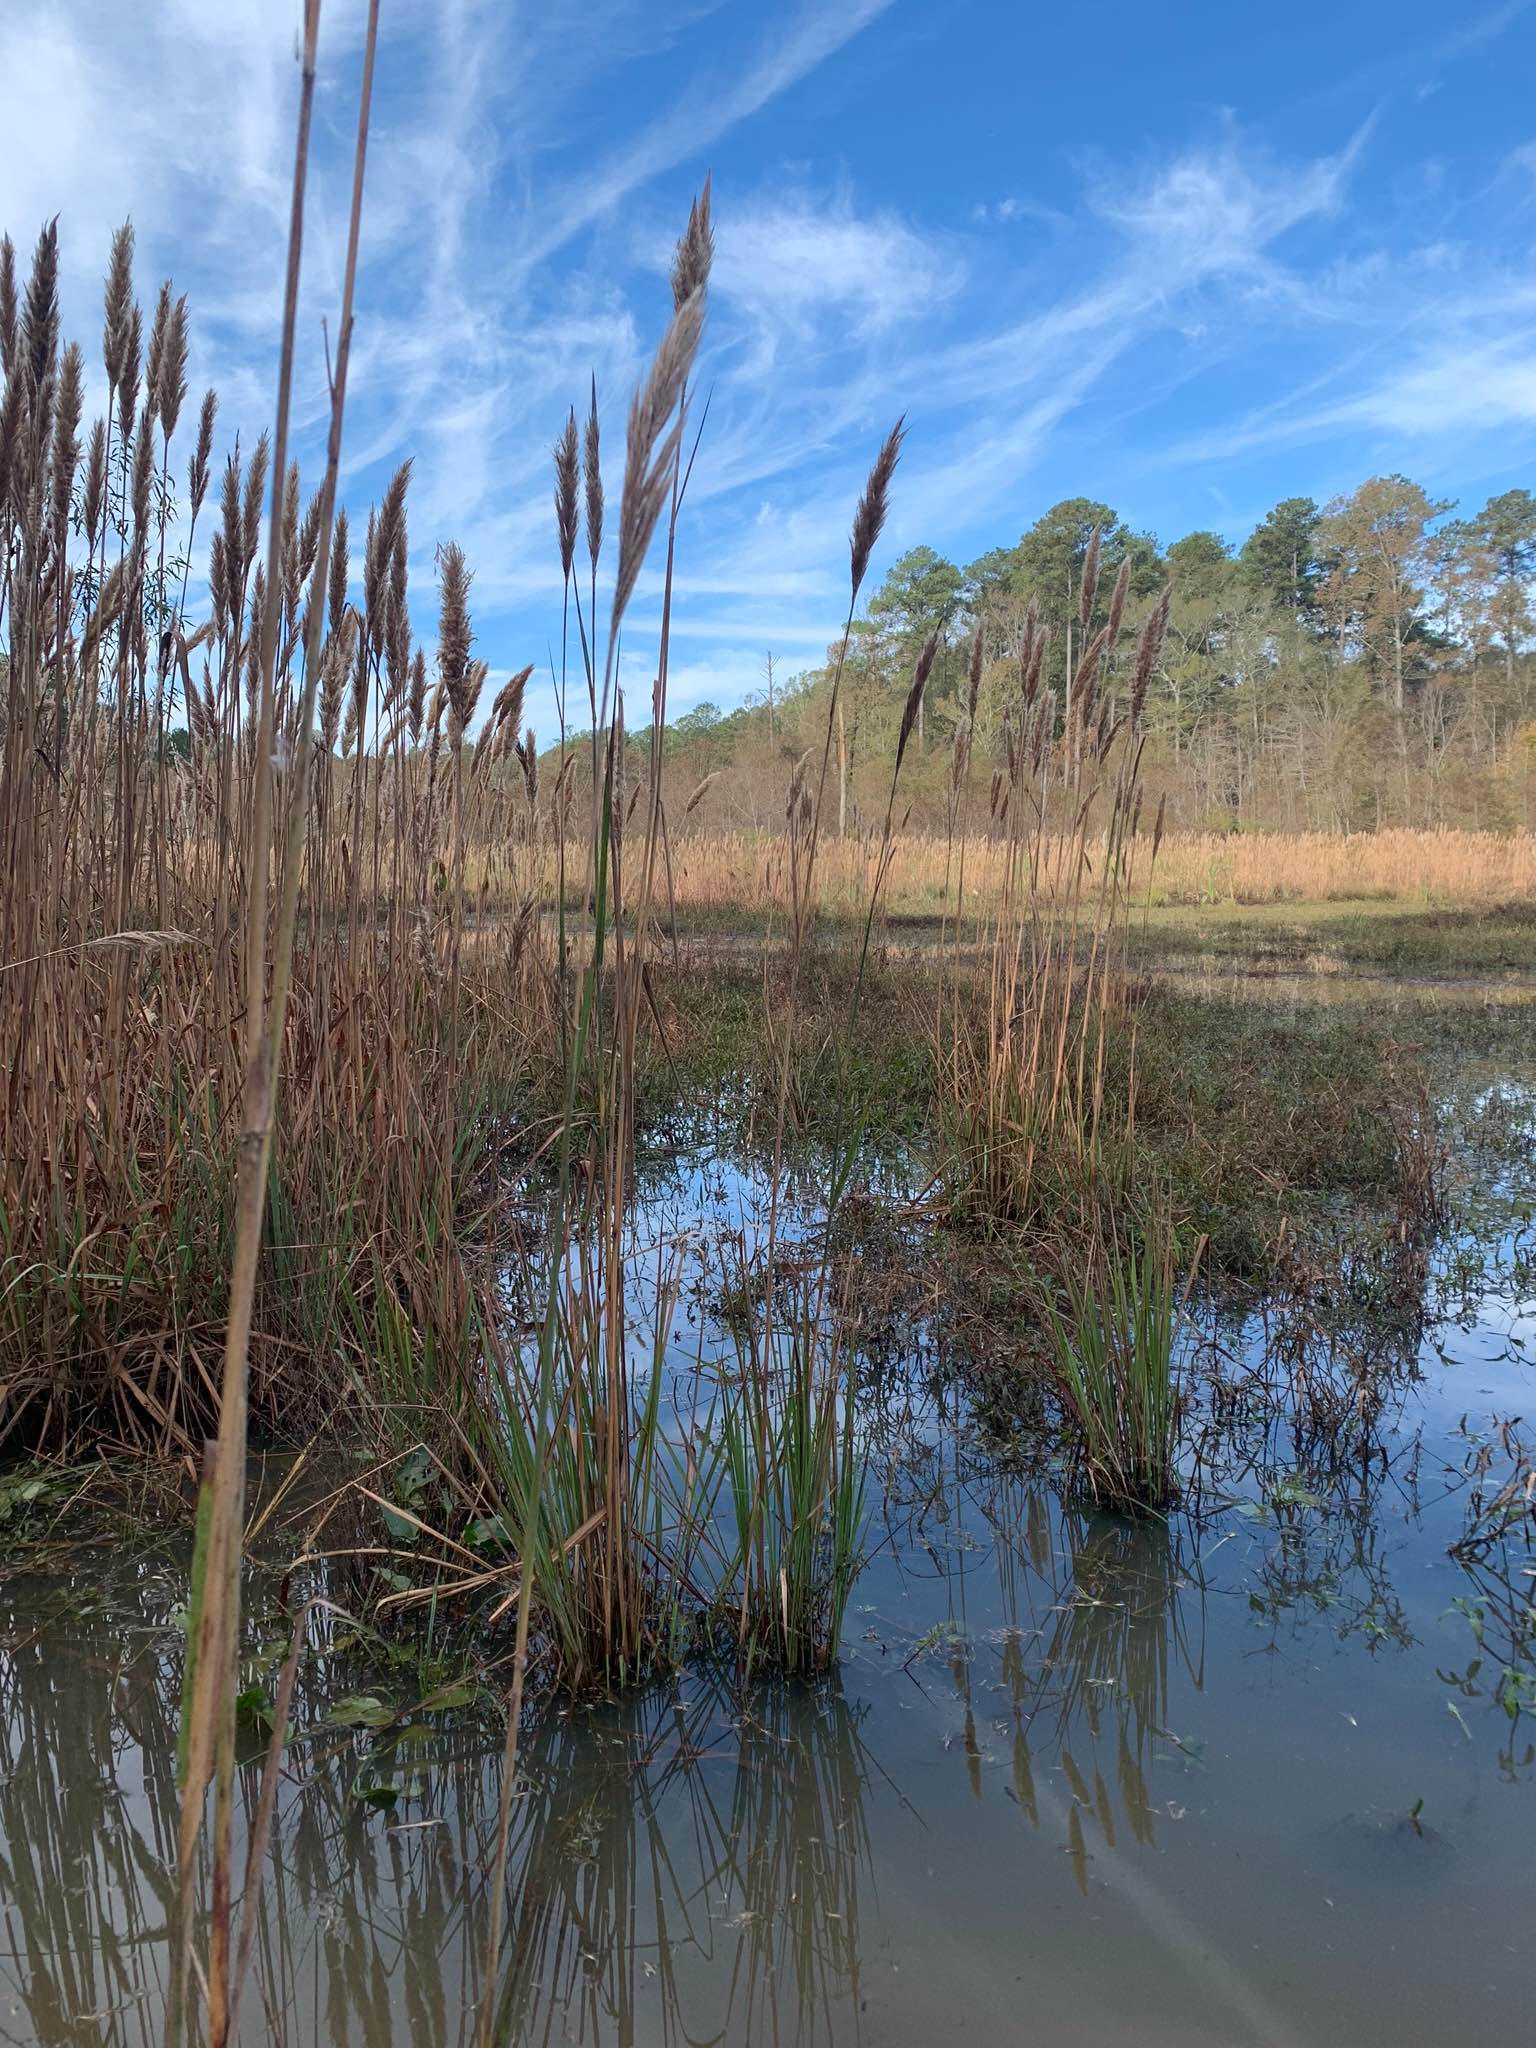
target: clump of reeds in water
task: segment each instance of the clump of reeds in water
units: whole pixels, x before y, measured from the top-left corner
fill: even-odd
[[[1176,1275],[1170,1231],[1154,1222],[1141,1244],[1115,1236],[1091,1242],[1081,1265],[1068,1268],[1063,1308],[1050,1303],[1048,1312],[1056,1376],[1072,1449],[1089,1492],[1105,1504],[1125,1509],[1159,1509],[1175,1497],[1181,1399],[1177,1375],[1179,1342],[1192,1271],[1181,1285]]]
[[[1102,625],[1093,633],[1098,549],[1089,544],[1078,608],[1083,640],[1062,700],[1045,682],[1048,637],[1032,606],[1025,612],[1004,678],[997,753],[987,799],[989,828],[1001,845],[1001,879],[974,916],[982,986],[972,995],[960,943],[966,920],[966,841],[971,815],[972,739],[982,648],[975,649],[967,711],[954,753],[950,812],[961,828],[954,881],[952,984],[939,1028],[955,1195],[961,1207],[986,1218],[1027,1223],[1044,1213],[1086,1212],[1104,1191],[1123,1191],[1134,1098],[1106,1104],[1106,1061],[1112,1032],[1126,1012],[1125,944],[1132,858],[1142,830],[1142,717],[1166,626],[1168,592],[1155,601],[1140,628],[1127,674],[1111,666],[1123,629],[1129,565],[1122,563]],[[1150,832],[1150,860],[1155,861],[1164,829],[1161,805]]]

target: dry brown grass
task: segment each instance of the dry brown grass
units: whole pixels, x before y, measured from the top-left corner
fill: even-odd
[[[1166,834],[1153,863],[1150,820],[1127,845],[1129,894],[1133,902],[1246,904],[1372,900],[1473,907],[1529,899],[1536,893],[1536,834],[1392,829],[1360,834]],[[674,848],[674,887],[679,907],[764,913],[787,908],[788,892],[777,856],[778,840],[765,835],[703,833],[679,836]],[[890,855],[886,906],[892,914],[942,915],[961,847],[937,836],[897,835]],[[818,861],[818,906],[826,915],[855,916],[863,910],[872,851],[861,839],[826,839]],[[964,841],[966,889],[985,904],[1000,901],[1010,862],[1005,838],[989,834]],[[1051,857],[1042,864],[1042,884],[1051,889],[1070,838],[1061,833]],[[1091,865],[1102,851],[1091,835],[1083,849]]]

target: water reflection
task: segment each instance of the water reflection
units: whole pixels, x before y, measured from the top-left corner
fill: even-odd
[[[835,1685],[759,1687],[740,1700],[726,1673],[697,1670],[624,1701],[549,1709],[529,1735],[514,1813],[508,1946],[495,1990],[495,2037],[502,2042],[686,2040],[815,2043],[859,2039],[861,1907],[871,1855],[864,1793],[873,1773],[860,1714]],[[177,1646],[126,1588],[112,1617],[67,1615],[40,1631],[13,1607],[5,1617],[0,1684],[0,2039],[60,2044],[157,2041],[174,1849]],[[493,1729],[451,1715],[374,1735],[341,1733],[323,1718],[346,1672],[323,1654],[307,1667],[306,1735],[296,1746],[259,1922],[247,2037],[337,2044],[468,2042],[476,2024],[500,1759]],[[387,1815],[369,1801],[382,1784],[396,1799]],[[256,1791],[254,1767],[244,1786],[249,1813]]]
[[[985,1767],[1006,1758],[1009,1794],[1032,1827],[1060,1832],[1079,1890],[1087,1890],[1090,1835],[1113,1852],[1123,1837],[1146,1846],[1155,1842],[1157,1809],[1147,1787],[1147,1769],[1154,1745],[1177,1746],[1180,1738],[1170,1730],[1170,1677],[1176,1670],[1186,1694],[1204,1689],[1204,1594],[1198,1575],[1183,1554],[1196,1538],[1189,1523],[1108,1516],[1065,1505],[1041,1483],[1010,1479],[986,1487],[976,1524],[989,1540],[982,1557],[961,1528],[953,1567],[942,1580],[953,1596],[945,1621],[919,1640],[914,1655],[931,1669],[942,1667],[961,1714],[959,1737],[972,1797],[981,1799]],[[1064,1782],[1067,1798],[1041,1788],[1040,1764]],[[917,1540],[937,1559],[933,1538],[920,1532]]]
[[[1392,2042],[1465,2032],[1459,1985],[1476,1981],[1487,2030],[1514,2036],[1528,2007],[1527,1826],[1506,1780],[1535,1774],[1529,1452],[1475,1418],[1522,1411],[1532,1346],[1529,1224],[1458,1231],[1406,1319],[1349,1322],[1364,1273],[1324,1299],[1305,1276],[1266,1312],[1209,1323],[1196,1371],[1209,1396],[1183,1511],[1167,1521],[1112,1519],[1062,1495],[1046,1446],[1003,1451],[931,1361],[937,1333],[898,1291],[865,1286],[863,1416],[875,1556],[855,1592],[840,1683],[737,1689],[730,1672],[699,1665],[624,1700],[548,1707],[528,1727],[513,1816],[507,1939],[489,1988],[481,1981],[501,1748],[493,1713],[414,1713],[409,1668],[396,1685],[359,1661],[333,1617],[316,1617],[260,1918],[245,2039],[354,2048],[471,2043],[488,1995],[498,2043],[925,2044],[959,2023],[1058,2043]],[[179,1562],[152,1560],[67,1581],[0,1580],[0,2043],[157,2043],[174,1848]],[[672,1356],[682,1418],[720,1331],[724,1241],[747,1272],[762,1228],[750,1176],[691,1151],[636,1210],[646,1245],[688,1240],[696,1283],[679,1298]],[[383,1730],[338,1725],[338,1700],[384,1689],[397,1721]],[[262,1581],[252,1587],[253,1667],[288,1630]],[[634,1286],[654,1285],[655,1256],[636,1260]]]

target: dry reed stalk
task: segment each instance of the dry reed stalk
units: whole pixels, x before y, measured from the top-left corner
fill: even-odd
[[[199,1533],[200,1575],[189,1625],[182,1806],[179,1836],[178,1941],[166,2038],[179,2039],[191,1954],[191,1904],[204,1797],[210,1778],[215,1782],[212,1939],[206,1982],[210,2042],[223,2048],[237,2016],[240,1979],[231,1975],[231,1871],[234,1788],[234,1696],[238,1678],[241,1542],[244,1507],[250,1336],[296,914],[300,846],[306,819],[309,748],[304,744],[290,776],[283,894],[273,943],[271,999],[266,990],[266,897],[273,836],[273,707],[277,628],[275,592],[282,535],[278,494],[274,489],[267,580],[274,597],[263,618],[255,797],[247,878],[247,1042],[236,1230],[217,1445]],[[307,0],[274,447],[276,475],[285,473],[311,110],[315,86],[320,0]],[[322,580],[339,465],[372,82],[378,31],[378,0],[371,0],[354,165],[353,193],[316,574]],[[313,716],[318,661],[310,659],[298,730],[307,737]]]

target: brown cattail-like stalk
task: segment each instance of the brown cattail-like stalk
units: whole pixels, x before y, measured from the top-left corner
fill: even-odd
[[[966,707],[966,723],[973,725],[977,711],[984,659],[984,631],[982,623],[978,620],[973,640],[969,665]]]
[[[106,469],[106,431],[104,422],[98,419],[93,426],[88,447],[82,494],[82,517],[88,552],[94,554],[105,503]]]
[[[155,472],[153,432],[153,419],[146,406],[135,443],[132,489],[133,548],[141,557],[147,546],[152,506],[152,489]]]
[[[205,500],[210,476],[211,447],[218,400],[216,392],[210,389],[205,392],[200,411],[196,446],[189,463],[188,480],[191,515],[195,521]]]
[[[137,302],[129,305],[119,356],[120,372],[117,384],[117,395],[120,438],[125,445],[131,439],[137,413],[142,359],[142,318]]]
[[[521,713],[527,683],[533,673],[530,663],[507,680],[493,701],[490,722],[496,726],[509,728],[515,736],[521,725]]]
[[[242,509],[242,559],[247,565],[256,559],[259,546],[261,514],[271,454],[269,435],[264,431],[259,437],[246,475]]]
[[[556,521],[563,578],[568,581],[571,575],[578,532],[579,438],[573,407],[554,451]]]
[[[410,624],[408,594],[408,544],[405,523],[403,517],[396,532],[394,551],[391,558],[386,635],[387,672],[387,701],[391,709],[398,703],[407,687],[410,663]]]
[[[483,679],[483,664],[479,681],[473,681],[470,654],[472,639],[467,603],[470,579],[461,547],[456,543],[448,543],[440,550],[440,620],[438,662],[440,682],[447,699],[450,716],[450,738],[456,745],[470,721],[479,687]]]
[[[654,357],[649,374],[632,399],[628,425],[617,566],[609,635],[614,637],[636,584],[658,520],[670,493],[682,429],[681,402],[702,333],[706,297],[701,289],[692,294],[675,312]]]
[[[124,222],[114,235],[110,254],[104,296],[103,360],[109,384],[114,395],[125,380],[133,300],[133,279],[134,231],[130,222]]]
[[[584,474],[586,540],[592,570],[595,576],[602,545],[604,517],[604,495],[600,455],[600,434],[595,379],[595,375],[592,380],[590,408],[585,429],[583,470]]]
[[[927,638],[918,656],[913,677],[904,706],[899,732],[895,765],[898,773],[921,706],[924,692],[938,651],[939,634],[936,629]]]
[[[14,244],[7,234],[0,238],[0,376],[9,376],[14,360],[18,335],[18,303]]]
[[[1133,728],[1139,726],[1151,678],[1159,659],[1167,627],[1172,589],[1166,585],[1143,625],[1138,642],[1133,674],[1130,708],[1130,718]]]
[[[1100,530],[1096,525],[1090,536],[1083,564],[1080,587],[1078,617],[1080,628],[1086,632],[1092,615],[1098,580],[1101,544]]]
[[[211,612],[221,638],[229,631],[232,602],[230,591],[230,569],[227,543],[223,530],[214,533],[211,544],[209,563],[209,591]]]
[[[150,327],[146,363],[145,402],[147,420],[158,418],[165,360],[173,307],[171,283],[165,279],[160,287]]]
[[[328,576],[328,626],[332,637],[339,633],[348,610],[347,601],[349,573],[349,528],[347,511],[343,508],[336,514]]]
[[[280,556],[283,607],[291,619],[297,608],[300,578],[299,569],[300,483],[297,461],[289,465],[283,493]]]
[[[1131,558],[1127,555],[1122,558],[1112,592],[1107,625],[1107,645],[1111,655],[1117,642],[1128,594],[1131,568]]]
[[[83,406],[84,358],[78,344],[70,343],[65,350],[60,369],[54,420],[54,434],[51,467],[51,492],[50,521],[57,548],[62,553],[66,538],[74,479],[80,453],[77,435]]]
[[[1092,713],[1095,689],[1108,638],[1108,630],[1106,626],[1100,628],[1086,648],[1072,680],[1073,715],[1085,726]]]
[[[173,305],[166,335],[156,410],[166,444],[174,436],[187,392],[187,369],[189,353],[189,320],[186,296],[182,295]]]
[[[707,288],[714,252],[714,238],[711,220],[711,180],[707,175],[702,191],[693,201],[687,226],[676,247],[671,276],[674,309],[679,310],[694,294]]]
[[[1044,662],[1050,640],[1049,628],[1036,628],[1029,643],[1027,659],[1023,664],[1021,698],[1024,709],[1028,710],[1037,699]]]
[[[857,506],[850,539],[851,597],[855,601],[866,574],[871,554],[887,519],[890,486],[900,454],[905,432],[904,416],[898,420],[878,453]]]
[[[45,454],[50,431],[59,330],[57,222],[49,221],[39,235],[22,312],[19,339],[20,356],[28,381],[28,397],[34,458],[40,462]]]
[[[412,659],[407,703],[407,728],[413,745],[419,744],[424,717],[427,689],[425,652],[418,646]]]

